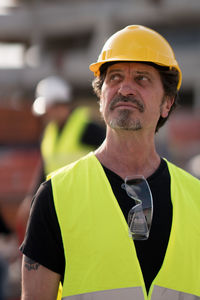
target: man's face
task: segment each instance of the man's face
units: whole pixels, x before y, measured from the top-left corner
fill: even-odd
[[[132,130],[140,130],[146,128],[155,130],[158,121],[161,116],[166,118],[173,102],[169,97],[164,97],[164,92],[159,72],[153,67],[149,65],[141,63],[132,63],[128,62],[126,63],[117,63],[108,67],[105,79],[102,87],[100,99],[100,110],[107,125],[113,129]]]
[[[70,112],[70,106],[65,103],[55,103],[55,104],[48,107],[47,107],[46,111],[45,118],[47,122],[53,121],[57,123],[59,126],[59,124],[63,124],[66,120]]]

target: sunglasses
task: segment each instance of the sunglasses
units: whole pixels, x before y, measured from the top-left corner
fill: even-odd
[[[128,214],[128,219],[129,233],[133,240],[144,240],[148,239],[152,222],[153,212],[153,200],[151,191],[148,183],[142,174],[134,177],[128,176],[125,178],[125,182],[122,184],[122,188],[125,189],[128,196],[135,201],[135,205],[131,208]]]

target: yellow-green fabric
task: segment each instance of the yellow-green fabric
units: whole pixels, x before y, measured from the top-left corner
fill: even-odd
[[[169,241],[166,255],[161,269],[155,280],[155,284],[172,289],[199,296],[200,298],[200,181],[181,169],[168,162],[167,161],[171,179],[171,197],[173,208],[172,228]]]
[[[137,256],[133,240],[129,237],[128,226],[101,165],[92,152],[82,159],[67,166],[52,176],[52,184],[54,201],[62,236],[66,260],[66,269],[63,287],[63,299],[87,299],[87,297],[78,298],[74,295],[98,294],[101,292],[119,289],[134,289],[138,294],[133,299],[142,300],[146,299],[157,300],[165,300],[166,291],[174,291],[184,299],[199,299],[200,295],[200,211],[200,182],[196,179],[171,163],[167,162],[171,178],[171,196],[173,207],[173,215],[172,228],[168,246],[163,264],[152,285],[148,298],[147,296],[143,277]],[[160,288],[165,291],[160,294],[157,292]],[[182,295],[191,295],[192,298],[185,297]],[[127,296],[123,300],[132,299]],[[96,297],[92,299],[104,299]],[[177,299],[172,296],[171,300]]]
[[[59,128],[55,122],[51,122],[46,126],[41,144],[41,152],[43,157],[45,173],[48,174],[63,166],[72,162],[87,154],[89,152],[95,149],[91,146],[81,143],[81,138],[84,131],[88,123],[89,113],[88,108],[83,107],[79,107],[72,112],[64,127],[60,133]]]

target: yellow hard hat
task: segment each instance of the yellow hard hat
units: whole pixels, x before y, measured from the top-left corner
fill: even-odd
[[[151,29],[144,26],[138,25],[130,25],[112,35],[106,42],[100,54],[97,62],[93,63],[88,68],[93,72],[95,76],[100,76],[100,67],[105,63],[109,62],[122,61],[151,62],[161,66],[169,67],[169,69],[176,68],[179,74],[179,81],[177,86],[177,90],[179,90],[181,85],[182,78],[182,74],[179,66],[175,58],[174,52],[169,44],[165,38],[155,31]]]

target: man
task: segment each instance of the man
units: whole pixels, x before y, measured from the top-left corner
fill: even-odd
[[[107,127],[107,134],[104,142],[95,152],[66,167],[41,186],[34,200],[26,237],[21,248],[24,255],[22,269],[22,300],[31,299],[56,299],[59,280],[63,283],[62,299],[133,300],[163,300],[176,299],[193,300],[200,299],[200,238],[200,228],[199,224],[200,212],[200,184],[197,179],[160,157],[155,148],[154,137],[156,132],[164,123],[175,105],[177,94],[181,84],[181,72],[172,50],[166,40],[153,30],[139,25],[132,25],[121,30],[109,38],[104,46],[97,62],[89,66],[97,77],[92,84],[100,100],[100,110]],[[146,183],[141,189],[138,182]],[[135,178],[129,182],[128,176]]]
[[[19,258],[19,254],[17,250],[16,252],[17,246],[17,242],[15,233],[9,225],[4,217],[5,217],[3,212],[4,211],[0,212],[0,300],[3,300],[8,299],[13,292],[11,289],[13,281],[9,279],[12,279],[12,274],[11,270],[13,270],[12,266],[13,262],[15,265],[18,258]]]
[[[11,230],[7,225],[2,214],[0,214],[0,300],[4,300],[6,296],[7,292],[9,276],[8,275],[9,265],[9,261],[7,260],[11,257],[6,257],[9,247],[9,237],[12,236],[12,232]],[[2,240],[6,240],[5,241],[2,243]],[[8,238],[7,241],[5,238],[7,237]],[[5,252],[4,248],[5,250],[6,248],[6,254]],[[5,246],[8,245],[8,247]],[[3,252],[2,250],[3,248]]]
[[[88,107],[83,106],[79,107],[75,107],[73,99],[71,86],[64,79],[59,76],[50,76],[43,79],[37,84],[36,91],[36,98],[32,106],[34,114],[43,116],[45,126],[41,144],[41,160],[33,178],[33,182],[29,191],[19,208],[17,215],[16,227],[20,244],[24,237],[27,221],[29,214],[31,201],[33,196],[41,183],[45,180],[46,176],[67,164],[74,161],[95,149],[101,144],[105,137],[105,128],[91,118],[91,113]]]
[[[43,79],[37,84],[36,91],[36,98],[33,104],[33,112],[36,114],[43,115],[46,125],[41,144],[41,151],[44,163],[44,170],[46,175],[67,164],[76,160],[90,151],[96,149],[102,142],[105,137],[104,129],[100,125],[93,121],[91,119],[89,108],[83,106],[79,107],[75,107],[73,99],[71,86],[62,78],[58,76],[50,76]]]

